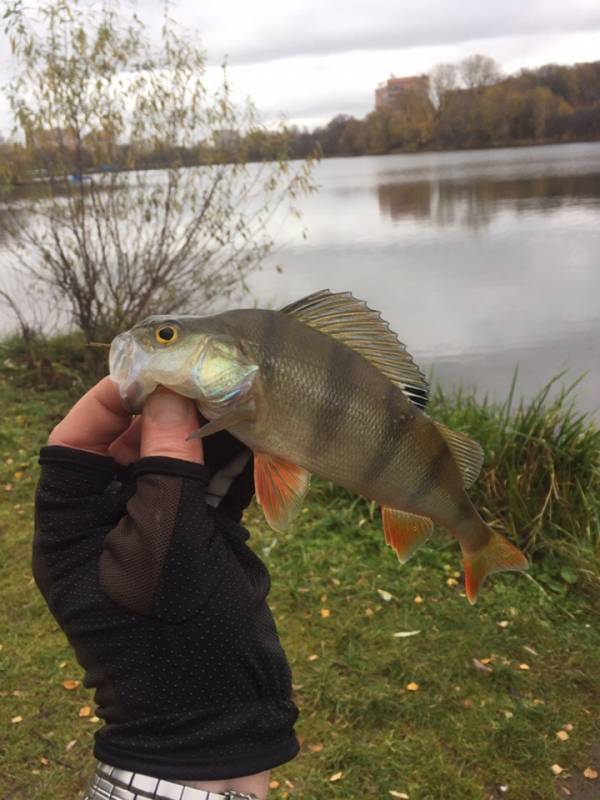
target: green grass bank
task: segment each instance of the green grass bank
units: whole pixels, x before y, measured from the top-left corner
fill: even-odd
[[[570,393],[551,394],[549,386],[527,405],[478,403],[467,394],[448,398],[436,392],[429,409],[432,416],[475,437],[485,449],[487,462],[471,493],[484,517],[527,551],[533,561],[528,575],[493,575],[473,608],[464,597],[458,546],[442,531],[403,568],[384,544],[377,508],[323,481],[315,481],[298,524],[286,535],[274,535],[253,506],[246,515],[255,549],[268,565],[272,576],[271,603],[293,671],[302,750],[297,760],[273,772],[272,798],[408,798],[412,800],[552,800],[558,797],[600,798],[600,734],[600,431],[572,408]],[[1,800],[71,800],[83,786],[93,763],[91,748],[96,721],[90,691],[63,681],[81,680],[81,673],[60,631],[47,611],[30,575],[30,545],[38,450],[53,425],[104,368],[105,352],[86,348],[73,336],[35,342],[26,348],[16,339],[0,343],[0,584],[2,588],[0,626],[0,794]]]

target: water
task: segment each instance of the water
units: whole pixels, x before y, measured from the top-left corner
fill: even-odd
[[[516,366],[519,370],[518,393],[528,397],[559,371],[568,370],[563,381],[569,383],[585,372],[589,374],[577,390],[578,404],[583,410],[595,412],[600,404],[600,143],[511,149],[324,160],[315,173],[321,190],[301,202],[308,238],[304,241],[288,227],[279,236],[280,249],[264,271],[253,277],[252,288],[260,299],[276,306],[318,289],[348,290],[382,312],[418,362],[446,386],[476,386],[480,394],[502,399],[507,393]],[[276,263],[284,267],[281,275],[275,269]]]
[[[586,372],[590,373],[578,389],[578,406],[594,413],[600,404],[600,143],[516,149],[332,159],[318,165],[315,176],[321,191],[300,201],[307,238],[299,236],[297,223],[290,220],[277,235],[278,251],[249,282],[258,302],[276,307],[321,288],[351,292],[382,312],[418,361],[448,388],[461,384],[500,399],[506,395],[516,366],[519,370],[518,392],[528,397],[557,372],[566,369],[566,383]]]

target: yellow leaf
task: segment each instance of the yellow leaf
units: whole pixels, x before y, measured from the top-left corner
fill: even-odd
[[[381,589],[377,589],[377,591],[381,598],[386,602],[390,602],[393,597],[393,595],[389,592],[385,590]]]
[[[21,471],[16,471],[13,476],[14,480],[18,481],[22,479],[24,473]]]
[[[454,587],[454,586],[458,585],[458,581],[454,578],[453,577],[449,577],[446,581],[447,585],[450,587]]]
[[[369,606],[364,613],[368,616],[372,616],[374,613],[373,608],[372,610]]]
[[[502,628],[506,628],[509,626],[510,622],[507,620],[502,620],[497,623],[498,626]]]
[[[570,733],[571,732],[573,731],[573,725],[570,723],[565,723],[567,724],[563,725],[563,730],[564,730]]]
[[[48,758],[44,757],[40,757],[40,759],[39,759],[42,765],[47,766],[49,765],[49,761]]]
[[[308,748],[310,752],[317,753],[322,751],[324,746],[322,743],[316,743],[312,744],[308,744]]]
[[[558,775],[563,771],[563,769],[560,765],[556,764],[551,765],[551,772],[552,770],[553,774]]]
[[[70,740],[65,747],[65,752],[69,752],[75,745],[77,742],[76,738],[72,740]]]
[[[320,599],[322,603],[325,603],[327,600],[327,594],[323,594]]]
[[[92,710],[90,706],[84,706],[79,709],[79,717],[84,718],[90,717],[92,714]]]
[[[330,610],[327,608],[322,608],[320,612],[322,618],[326,619],[327,618],[330,616]]]
[[[343,776],[343,772],[340,771],[332,775],[329,779],[330,782],[335,782],[340,780]]]
[[[4,485],[4,491],[9,492],[10,492],[14,489],[13,488],[12,484],[8,483]]]
[[[80,680],[71,679],[67,679],[62,682],[63,688],[69,691],[76,689],[80,684]]]
[[[528,671],[530,668],[528,664],[524,663],[520,664],[519,665],[519,669],[523,671]]]
[[[595,768],[587,767],[583,772],[584,777],[589,780],[596,780],[598,777],[598,772]]]
[[[59,668],[63,669],[67,664],[69,662],[65,661],[63,661],[59,663]]]
[[[390,790],[389,793],[393,798],[397,798],[399,800],[409,800],[409,795],[405,794],[407,793],[399,792],[394,790]]]
[[[11,723],[15,724],[19,723],[23,721],[23,717],[20,715],[18,715],[11,718]]]
[[[406,689],[413,692],[419,690],[419,684],[414,682],[410,682],[412,683],[407,684]]]
[[[418,604],[422,604],[424,601],[424,599],[419,595],[417,595],[414,599],[414,603]]]
[[[308,658],[309,661],[314,661],[318,660],[319,657],[318,654],[311,654]]]
[[[566,731],[562,730],[559,730],[556,734],[557,738],[562,741],[565,741],[569,739],[569,735]]]
[[[269,784],[269,788],[272,789],[277,789],[279,786],[280,785],[279,781],[275,780],[271,780]]]

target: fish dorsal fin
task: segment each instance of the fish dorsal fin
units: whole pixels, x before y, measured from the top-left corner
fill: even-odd
[[[429,388],[425,377],[396,335],[380,315],[350,293],[333,293],[328,290],[322,290],[286,306],[281,310],[307,325],[333,337],[361,355],[402,390],[409,400],[420,409],[424,409],[428,398]]]
[[[479,475],[484,459],[484,453],[482,447],[474,440],[463,433],[455,431],[451,429],[439,422],[433,421],[436,427],[445,440],[461,473],[465,487],[468,488],[473,484]]]

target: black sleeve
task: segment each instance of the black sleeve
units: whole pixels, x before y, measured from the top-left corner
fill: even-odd
[[[105,538],[99,562],[99,579],[101,588],[115,602],[134,612],[174,622],[188,618],[196,613],[220,580],[225,563],[225,544],[215,525],[214,510],[205,503],[205,492],[210,476],[207,466],[165,457],[149,457],[138,461],[133,470],[135,491],[128,502],[124,516]]]

